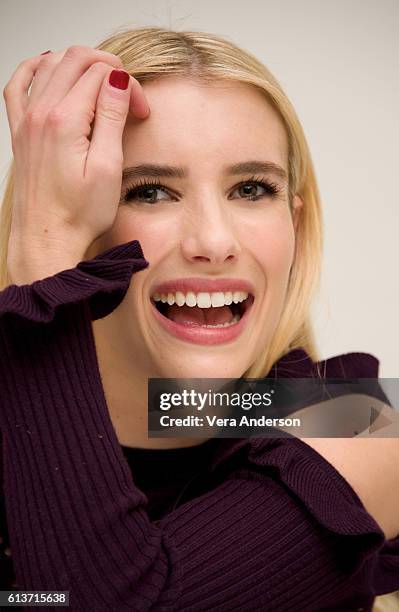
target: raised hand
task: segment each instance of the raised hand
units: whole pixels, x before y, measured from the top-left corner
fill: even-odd
[[[128,112],[141,119],[149,116],[149,106],[140,83],[124,71],[121,60],[113,54],[83,46],[73,46],[61,52],[39,55],[21,62],[11,77],[4,90],[5,99],[15,163],[14,172],[13,209],[7,263],[10,278],[14,284],[30,283],[76,265],[83,257],[90,244],[112,226],[119,205],[123,165],[122,135]]]

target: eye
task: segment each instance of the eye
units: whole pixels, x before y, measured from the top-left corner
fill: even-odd
[[[166,194],[166,187],[162,184],[150,181],[143,181],[138,184],[127,187],[122,198],[122,201],[125,202],[137,201],[149,204],[154,204],[167,198],[157,199],[157,192],[162,191]]]
[[[141,180],[137,184],[128,186],[125,190],[121,198],[121,202],[140,202],[146,204],[153,205],[166,200],[171,197],[166,187],[160,183],[151,181]],[[240,182],[235,188],[233,192],[239,191],[241,199],[256,201],[266,196],[273,198],[280,194],[282,190],[278,185],[264,178],[251,177],[250,179]],[[157,192],[163,192],[167,197],[157,198]]]
[[[236,186],[235,191],[239,191],[241,196],[245,199],[255,201],[265,196],[276,197],[280,193],[281,189],[278,185],[265,179],[260,179],[253,178],[241,182]],[[259,193],[259,189],[263,190],[263,192]]]

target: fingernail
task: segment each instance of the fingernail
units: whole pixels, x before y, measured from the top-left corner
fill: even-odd
[[[51,50],[47,50],[47,51],[41,53],[40,55],[42,55],[46,54],[51,53]]]
[[[126,90],[128,86],[130,77],[126,71],[122,70],[114,70],[110,73],[109,80],[110,85],[114,87],[122,90]]]

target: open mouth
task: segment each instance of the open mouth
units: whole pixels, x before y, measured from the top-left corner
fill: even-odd
[[[181,294],[181,300],[179,303],[179,295],[175,296],[169,295],[170,296],[156,294],[152,296],[151,301],[153,305],[162,316],[179,325],[187,327],[200,327],[206,329],[213,329],[231,327],[237,325],[251,307],[254,301],[254,295],[243,292],[236,292],[231,299],[231,303],[225,303],[230,301],[229,297],[220,299],[216,306],[212,295],[212,304],[209,304],[210,296],[207,304],[203,301],[198,305],[187,304],[187,299]]]

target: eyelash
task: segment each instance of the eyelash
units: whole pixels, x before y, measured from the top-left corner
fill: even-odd
[[[242,181],[235,186],[233,190],[234,191],[244,185],[252,184],[250,185],[260,186],[264,188],[267,196],[274,198],[278,196],[282,190],[277,184],[262,177],[258,177],[252,176],[249,180]],[[164,191],[168,191],[167,187],[158,182],[152,181],[148,181],[144,179],[140,179],[138,183],[128,186],[125,190],[122,199],[123,202],[128,202],[142,190],[146,188],[159,189]],[[245,198],[241,198],[245,200],[256,201],[264,196],[252,196]],[[141,202],[151,206],[153,206],[159,202]]]

